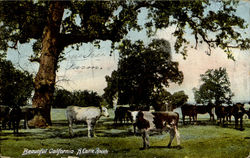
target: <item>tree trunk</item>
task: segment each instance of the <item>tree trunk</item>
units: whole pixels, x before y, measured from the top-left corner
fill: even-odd
[[[51,117],[50,113],[51,111],[51,107],[55,85],[56,74],[57,66],[59,55],[63,48],[60,44],[60,27],[63,15],[64,9],[63,2],[56,1],[52,1],[50,4],[49,11],[47,19],[47,24],[44,29],[43,35],[42,48],[41,55],[39,60],[40,64],[38,72],[35,78],[35,84],[34,82],[35,89],[35,93],[32,101],[32,106],[35,108],[39,108],[39,112],[35,114],[34,118],[29,122],[29,127],[46,127],[51,124]]]

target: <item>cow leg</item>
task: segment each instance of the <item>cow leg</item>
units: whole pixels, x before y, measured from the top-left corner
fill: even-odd
[[[94,120],[91,124],[91,135],[92,137],[96,137],[95,132],[95,126],[96,122]]]
[[[212,121],[216,120],[214,118],[214,114],[211,114],[212,118]]]
[[[240,119],[240,130],[243,130],[243,115]]]
[[[223,123],[222,121],[222,126],[224,126],[225,120],[225,115],[222,119]]]
[[[20,132],[19,131],[19,126],[20,120],[16,120],[16,133]]]
[[[171,128],[169,132],[170,134],[170,139],[169,143],[167,147],[170,148],[171,146],[171,144],[175,136],[176,132],[174,128]]]
[[[143,149],[145,149],[149,148],[149,135],[147,131],[145,130],[144,129],[142,133],[143,145]]]
[[[183,120],[183,125],[185,125],[185,115],[182,116]]]
[[[90,137],[88,138],[93,137],[93,130],[92,121],[90,120],[85,121],[87,122],[88,130],[88,137]]]
[[[136,123],[133,123],[134,135],[136,134]]]
[[[237,129],[238,125],[238,117],[235,117],[235,129]]]
[[[73,132],[72,128],[73,122],[70,118],[68,122],[69,128],[69,134],[71,138],[73,136]]]

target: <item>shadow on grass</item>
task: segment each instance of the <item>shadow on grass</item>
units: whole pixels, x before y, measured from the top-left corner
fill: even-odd
[[[183,147],[179,145],[175,145],[177,146],[169,146],[171,147],[165,146],[150,146],[148,149],[175,149],[179,150],[183,149]],[[140,150],[148,150],[144,148],[143,148],[140,148]]]

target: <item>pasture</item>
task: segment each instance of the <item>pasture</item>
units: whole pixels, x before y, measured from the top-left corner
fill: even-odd
[[[0,155],[17,158],[21,157],[25,158],[44,157],[66,157],[70,158],[87,157],[109,157],[113,158],[126,157],[159,158],[157,157],[170,158],[202,158],[232,158],[246,158],[250,156],[250,120],[244,118],[244,131],[235,130],[233,123],[225,127],[223,127],[213,124],[208,121],[209,117],[208,115],[198,115],[198,125],[188,125],[184,126],[179,122],[179,129],[181,137],[181,149],[176,147],[176,140],[175,138],[172,144],[173,148],[166,148],[169,140],[169,134],[157,135],[150,136],[150,148],[146,150],[141,150],[142,144],[142,139],[140,135],[133,136],[132,125],[115,126],[113,123],[114,114],[112,110],[109,110],[111,117],[107,118],[102,117],[98,122],[96,126],[96,133],[97,137],[91,138],[87,138],[87,125],[73,125],[74,135],[73,139],[69,136],[67,123],[65,115],[65,109],[52,109],[52,120],[53,124],[51,127],[44,129],[21,129],[19,135],[14,135],[13,131],[7,130],[0,131]]]

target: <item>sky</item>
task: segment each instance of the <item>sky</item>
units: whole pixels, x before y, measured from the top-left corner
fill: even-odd
[[[212,50],[212,54],[209,56],[204,53],[208,50],[207,46],[202,44],[198,45],[197,49],[188,48],[188,57],[184,60],[182,55],[175,53],[173,47],[175,40],[174,36],[170,33],[174,32],[175,27],[170,27],[170,28],[159,30],[154,38],[160,38],[168,40],[171,43],[173,60],[179,62],[179,68],[184,74],[184,79],[182,85],[175,84],[171,84],[167,90],[172,93],[182,90],[189,96],[188,102],[194,102],[193,91],[191,90],[195,87],[197,88],[201,85],[200,74],[204,74],[209,69],[216,69],[220,67],[225,67],[227,70],[231,84],[231,88],[234,94],[233,101],[250,101],[250,50],[246,51],[234,50],[235,61],[228,59],[225,53],[219,49]],[[110,55],[110,50],[111,42],[101,42],[101,47],[99,50],[90,44],[85,44],[77,51],[71,48],[66,48],[66,59],[60,63],[60,67],[57,73],[57,81],[56,86],[60,88],[64,88],[71,91],[76,90],[90,90],[98,92],[99,94],[103,94],[103,90],[106,86],[105,76],[110,75],[112,71],[117,69],[118,56],[118,51]],[[35,74],[38,69],[38,64],[29,62],[28,59],[32,53],[31,44],[18,45],[18,51],[8,50],[8,58],[14,63],[17,68],[23,69]],[[240,5],[237,11],[237,15],[245,19],[250,25],[250,1],[241,1]],[[143,31],[139,33],[135,32],[131,32],[126,36],[135,40],[138,39],[144,39],[145,43],[149,43],[150,39],[146,38],[146,33]],[[138,19],[142,22],[146,20],[145,15],[141,14]],[[247,33],[250,37],[250,28],[248,28]]]

